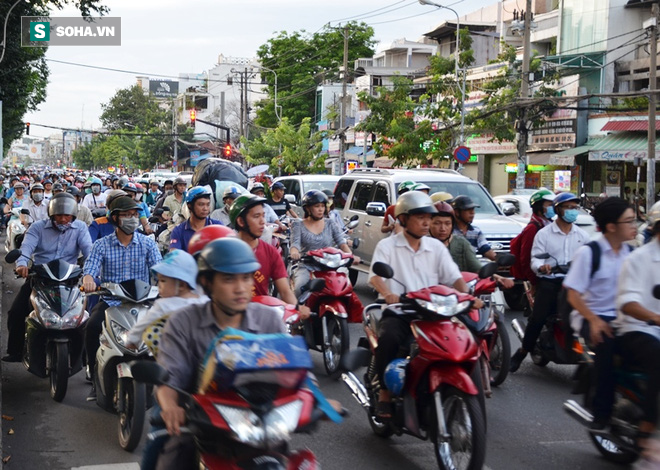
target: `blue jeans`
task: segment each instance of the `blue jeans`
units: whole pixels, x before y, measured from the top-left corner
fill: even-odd
[[[163,436],[155,439],[147,439],[143,452],[142,459],[140,466],[140,470],[155,470],[160,452],[166,442],[169,438],[169,436]],[[161,409],[158,403],[155,403],[150,412],[150,419],[160,417]],[[149,432],[159,431],[166,428],[163,426],[156,426],[151,424]]]

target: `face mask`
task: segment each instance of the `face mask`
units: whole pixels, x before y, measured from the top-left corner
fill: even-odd
[[[125,234],[130,235],[136,231],[140,224],[139,217],[131,217],[129,218],[123,218],[119,220],[119,227]]]
[[[143,194],[141,193],[137,193],[137,194],[135,198],[136,201],[141,201]]]
[[[95,185],[95,186],[92,187],[92,192],[95,196],[96,195],[100,194],[101,190],[100,187],[99,187]]]
[[[59,231],[63,232],[67,230],[72,226],[72,222],[68,222],[70,223],[62,224],[58,224],[56,223],[55,225]]]
[[[79,190],[80,189],[83,187],[83,183],[79,182],[76,182],[75,184],[75,188],[76,186]]]
[[[549,206],[545,209],[545,213],[544,214],[547,219],[552,219],[556,214],[554,210],[553,206]]]
[[[38,202],[42,201],[44,197],[43,193],[36,193],[32,195],[32,198],[34,202]]]
[[[568,210],[565,210],[563,215],[562,218],[565,222],[571,224],[575,222],[577,220],[579,212],[577,209],[572,209]]]

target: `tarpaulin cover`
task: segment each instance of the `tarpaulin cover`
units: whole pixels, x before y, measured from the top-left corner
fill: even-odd
[[[246,189],[248,185],[248,176],[241,166],[233,162],[224,159],[216,158],[208,158],[198,163],[193,174],[192,183],[193,186],[201,186],[208,185],[212,188],[215,199],[215,207],[220,207],[222,200],[222,193],[227,186],[234,185],[239,185]]]

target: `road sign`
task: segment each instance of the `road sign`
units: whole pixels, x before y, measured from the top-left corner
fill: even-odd
[[[346,163],[346,172],[348,172],[357,169],[359,165],[359,162],[355,160],[347,160]]]
[[[464,146],[460,146],[455,149],[453,154],[456,161],[460,163],[464,163],[468,162],[471,156],[471,151],[468,147]]]

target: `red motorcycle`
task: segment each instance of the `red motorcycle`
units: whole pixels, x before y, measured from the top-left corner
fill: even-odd
[[[435,286],[401,295],[401,304],[391,305],[381,311],[382,305],[375,304],[366,308],[364,314],[364,326],[367,337],[360,340],[357,349],[347,354],[342,363],[342,379],[367,413],[373,432],[382,438],[406,433],[425,440],[430,438],[434,444],[439,469],[481,469],[484,463],[486,448],[486,429],[482,390],[477,363],[480,353],[479,343],[458,316],[473,309],[474,297],[444,286]],[[393,415],[391,420],[380,421],[375,412],[381,386],[375,372],[375,351],[378,345],[378,323],[384,315],[404,315],[411,318],[411,328],[414,339],[411,345],[402,348],[402,358],[395,359],[387,367],[385,374],[386,386],[392,394]],[[387,279],[394,277],[390,266],[377,261],[373,266],[373,273]],[[362,383],[352,372],[362,366],[368,366]]]
[[[321,279],[325,281],[325,285],[320,291],[312,293],[304,303],[313,313],[310,318],[302,322],[302,333],[309,348],[322,352],[325,369],[328,375],[338,377],[341,358],[349,349],[349,332],[348,325],[351,312],[362,312],[363,306],[355,294],[347,272],[354,260],[353,255],[332,247],[327,247],[322,249],[309,251],[301,260],[311,272],[312,283],[315,279]]]
[[[282,335],[250,335],[244,338],[245,333],[234,330],[238,335],[228,332],[227,341],[218,341],[210,352],[200,375],[198,393],[188,393],[178,389],[186,414],[186,426],[181,428],[182,434],[193,434],[196,452],[195,468],[228,470],[253,469],[298,470],[320,468],[315,456],[310,450],[290,451],[289,444],[292,433],[309,431],[324,414],[318,405],[316,392],[308,385],[307,375],[312,363],[302,338]],[[136,380],[155,385],[162,385],[167,382],[168,372],[156,363],[144,361],[133,364],[132,371]],[[164,429],[149,434],[152,439],[167,435]]]

